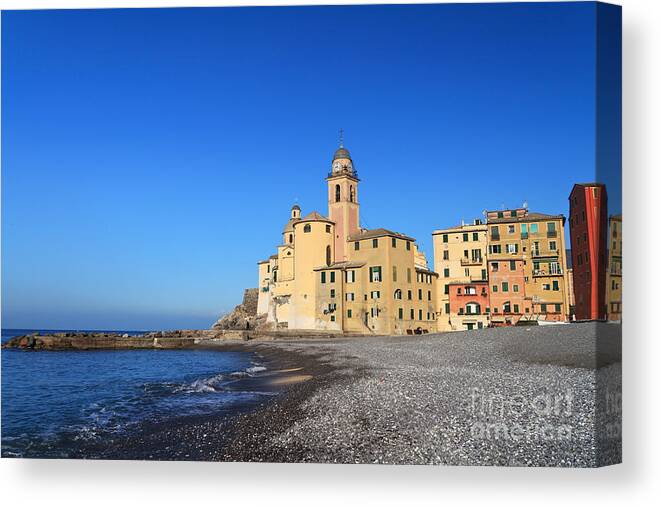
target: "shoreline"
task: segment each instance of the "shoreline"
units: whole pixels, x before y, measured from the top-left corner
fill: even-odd
[[[621,462],[621,439],[608,428],[621,428],[621,412],[613,412],[603,397],[621,390],[621,324],[584,323],[560,326],[498,328],[455,333],[404,336],[263,341],[204,341],[193,348],[255,353],[268,367],[270,381],[280,394],[255,406],[243,407],[232,415],[207,416],[174,421],[166,427],[143,427],[139,432],[86,450],[75,457],[97,459],[134,459],[216,461],[416,464],[593,467]],[[546,395],[559,406],[559,410],[541,414],[533,403]],[[542,431],[547,427],[559,433],[549,439]],[[526,410],[514,410],[522,402]],[[570,433],[562,438],[560,430]]]

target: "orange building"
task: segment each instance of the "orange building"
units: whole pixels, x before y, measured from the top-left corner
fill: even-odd
[[[570,231],[574,290],[575,298],[575,314],[577,320],[590,320],[605,319],[607,315],[606,298],[607,234],[607,195],[605,185],[597,183],[584,183],[574,185],[569,197],[570,205]]]

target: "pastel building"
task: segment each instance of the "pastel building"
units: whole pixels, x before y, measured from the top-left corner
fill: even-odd
[[[504,324],[515,323],[520,319],[564,322],[569,319],[569,311],[565,235],[565,218],[562,214],[555,215],[531,212],[525,207],[487,212],[489,260],[490,267],[489,276],[497,276],[500,280],[500,292],[497,297],[498,303],[498,310],[502,312],[502,305],[507,304],[507,299],[503,299],[502,283],[510,279],[507,285],[507,294],[519,300],[517,312],[514,307],[513,298],[510,302],[510,316],[502,319]],[[498,272],[493,272],[494,263],[498,263]],[[512,289],[515,284],[520,288],[516,294]],[[520,300],[522,293],[526,302]],[[492,307],[492,321],[495,312]]]
[[[570,233],[572,248],[572,263],[575,300],[575,314],[577,320],[590,320],[605,319],[607,315],[606,292],[607,243],[608,239],[607,218],[607,195],[605,185],[597,183],[583,183],[574,185],[569,197],[570,211]]]
[[[471,223],[445,229],[436,230],[432,233],[434,253],[434,271],[439,274],[437,286],[437,297],[438,331],[463,330],[486,327],[489,321],[489,314],[486,253],[487,247],[487,226],[478,219]],[[487,300],[483,299],[486,291]],[[480,296],[474,298],[466,296]]]
[[[622,214],[609,217],[609,242],[608,269],[607,292],[607,316],[608,320],[617,321],[621,321],[622,317]]]
[[[277,246],[275,254],[258,263],[259,288],[258,312],[267,315],[266,322],[277,329],[306,330],[321,330],[330,332],[364,334],[411,334],[436,330],[437,286],[438,275],[428,267],[425,255],[418,248],[413,237],[383,228],[365,229],[360,226],[359,179],[349,151],[341,145],[332,158],[331,169],[326,178],[327,186],[328,217],[314,211],[302,216],[299,205],[293,206],[282,232],[282,243]]]

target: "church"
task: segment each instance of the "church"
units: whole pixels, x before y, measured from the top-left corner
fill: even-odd
[[[356,334],[415,334],[436,331],[437,274],[428,268],[427,260],[412,237],[383,228],[365,229],[360,224],[359,179],[349,152],[340,140],[340,147],[335,151],[327,178],[328,206],[327,217],[314,210],[304,215],[298,205],[292,206],[289,218],[282,231],[282,241],[275,254],[258,263],[259,280],[258,315],[266,314],[266,322],[275,329],[309,330]]]

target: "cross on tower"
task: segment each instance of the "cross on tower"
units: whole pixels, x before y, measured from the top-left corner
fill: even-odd
[[[339,147],[342,148],[343,146],[343,137],[344,131],[345,130],[341,129],[339,131]]]

